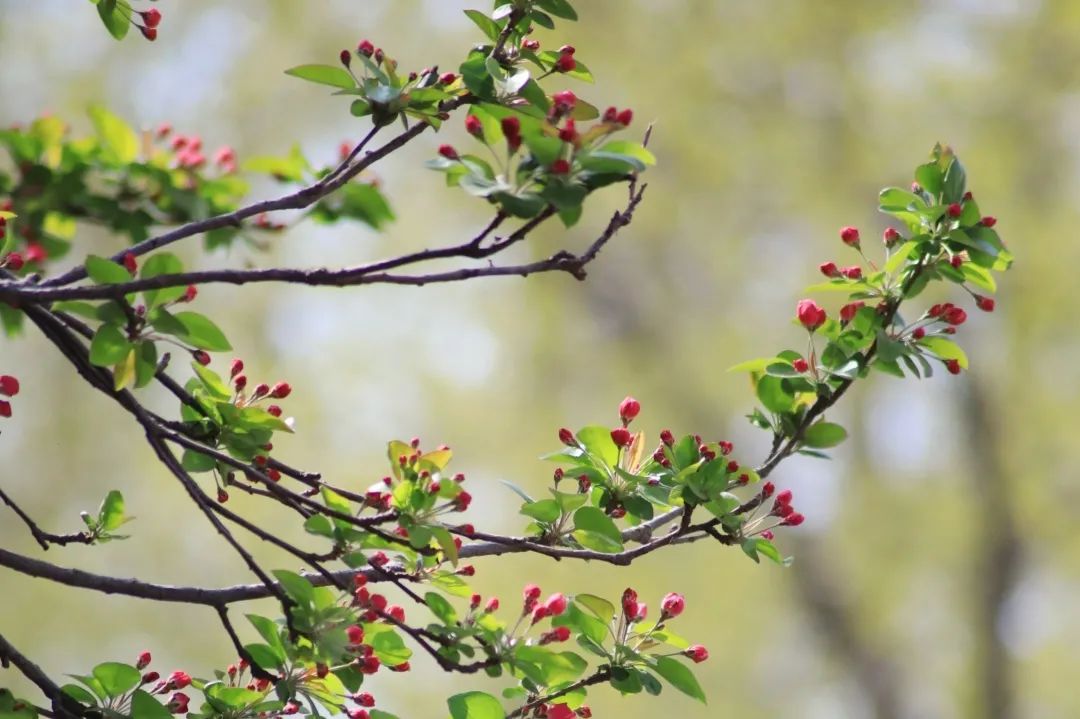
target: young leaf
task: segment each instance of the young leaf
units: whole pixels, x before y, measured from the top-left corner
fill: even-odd
[[[505,714],[501,704],[497,698],[489,694],[478,691],[472,691],[455,695],[450,697],[447,702],[452,719],[504,719]]]
[[[834,423],[819,421],[805,430],[803,437],[803,443],[807,446],[815,448],[825,448],[837,446],[847,438],[847,432],[843,427]]]
[[[316,83],[334,87],[348,89],[355,88],[356,84],[350,73],[343,68],[333,66],[317,64],[307,64],[294,67],[286,70],[285,74]]]
[[[655,671],[671,684],[685,694],[703,703],[707,703],[704,693],[700,685],[689,668],[674,658],[663,656],[656,658]]]
[[[90,362],[96,366],[106,367],[111,366],[125,359],[132,349],[132,344],[124,335],[118,326],[110,324],[103,324],[96,332],[91,342],[89,357]]]
[[[194,312],[180,312],[172,316],[183,325],[185,332],[181,338],[198,348],[211,351],[227,351],[232,349],[230,344],[221,330],[208,318],[201,314]]]
[[[108,259],[95,255],[89,255],[86,260],[85,265],[87,272],[91,279],[98,284],[117,284],[130,281],[132,277],[126,268]]]

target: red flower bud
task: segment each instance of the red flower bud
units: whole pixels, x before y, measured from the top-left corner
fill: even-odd
[[[277,382],[271,389],[270,396],[277,399],[282,399],[288,397],[292,390],[291,387],[288,383],[282,382]]]
[[[799,302],[797,306],[797,317],[800,323],[807,329],[812,332],[819,328],[826,321],[827,317],[825,310],[812,300],[804,299]]]
[[[500,124],[503,132],[507,137],[516,137],[520,135],[520,120],[514,116],[509,116],[502,119]]]
[[[961,373],[961,367],[959,361],[954,359],[949,359],[944,361],[944,364],[947,370],[950,374],[957,375]]]
[[[550,165],[550,172],[555,175],[565,175],[570,173],[571,169],[570,163],[565,159],[559,158]]]
[[[442,157],[451,160],[456,160],[460,158],[454,147],[448,144],[439,145],[438,152]]]
[[[461,491],[453,500],[453,503],[457,511],[465,511],[469,506],[471,504],[472,498],[471,494],[465,491]]]
[[[962,206],[958,203],[951,203],[947,209],[947,213],[950,217],[955,218],[959,217],[962,213]]]
[[[576,61],[571,53],[565,52],[559,56],[554,65],[554,69],[562,73],[573,71],[577,65]]]
[[[523,598],[526,603],[536,601],[542,593],[540,587],[534,584],[527,584],[523,590]]]
[[[995,308],[995,300],[989,297],[977,295],[975,295],[976,305],[980,310],[987,312],[993,312]]]
[[[558,616],[566,611],[568,603],[564,594],[560,593],[555,593],[548,598],[543,605],[549,616]]]
[[[981,218],[980,223],[987,228],[991,228],[995,226],[997,221],[995,217],[991,216],[985,216]]]
[[[836,278],[841,276],[840,272],[835,262],[829,261],[819,265],[819,269],[824,276],[831,278]]]
[[[208,365],[211,361],[210,355],[206,352],[201,350],[197,350],[192,353],[193,358],[200,364],[204,366]]]
[[[638,416],[641,408],[639,401],[628,395],[619,405],[619,414],[624,423],[629,423]]]
[[[554,103],[556,111],[560,114],[564,114],[570,112],[575,107],[577,100],[576,96],[571,90],[565,90],[553,94],[552,99]]]
[[[349,68],[351,64],[351,53],[348,49],[344,49],[340,51],[339,57],[341,64],[347,68]]]
[[[674,593],[668,593],[663,599],[661,603],[661,607],[664,614],[670,617],[677,617],[685,610],[685,599],[682,594]]]
[[[151,663],[152,657],[150,651],[142,651],[138,656],[136,664],[136,668],[140,670],[143,669]]]
[[[958,269],[963,265],[964,261],[962,256],[958,255],[955,255],[950,258],[949,262],[953,268]]]
[[[391,605],[386,611],[388,616],[400,623],[405,623],[405,611],[403,607],[399,605]]]
[[[1,264],[6,267],[16,272],[22,269],[25,263],[22,254],[15,252],[9,253]]]
[[[347,637],[350,644],[357,645],[362,644],[364,639],[364,632],[361,626],[355,625],[351,625],[346,628]]]
[[[625,127],[629,126],[631,124],[633,117],[633,110],[629,109],[625,109],[618,113],[617,120],[618,123]]]
[[[852,247],[859,247],[860,243],[860,236],[859,231],[856,227],[848,226],[841,229],[840,236],[843,243]]]
[[[632,441],[632,433],[624,427],[619,427],[611,431],[611,437],[616,446],[621,447],[626,447],[630,445]]]
[[[375,704],[375,700],[372,694],[365,692],[354,694],[353,700],[357,703],[364,707],[372,708]]]
[[[16,377],[8,375],[0,375],[0,394],[3,394],[7,396],[14,396],[18,394],[20,390],[20,384]]]
[[[607,108],[604,113],[602,118],[604,122],[609,123],[616,123],[618,120],[618,109],[612,106]]]
[[[373,43],[365,39],[360,42],[357,49],[357,53],[363,56],[370,58],[374,53],[375,49]]]
[[[131,251],[124,254],[122,261],[124,267],[134,276],[138,270],[136,256]]]
[[[447,72],[440,76],[438,82],[444,85],[449,85],[453,83],[457,78],[456,74],[451,72]]]
[[[966,321],[967,317],[966,313],[961,307],[949,307],[942,315],[942,319],[947,323],[951,325],[959,325]]]
[[[793,512],[785,517],[781,523],[783,526],[797,526],[803,523],[805,519],[803,515],[797,512]]]
[[[858,266],[850,266],[842,269],[841,272],[846,279],[854,280],[862,279],[862,269]]]
[[[156,28],[141,26],[137,26],[146,40],[151,41],[156,40],[157,36],[157,30]],[[186,703],[185,705],[185,712],[186,710]]]
[[[766,482],[762,487],[760,497],[764,500],[770,498],[773,494],[775,490],[775,485],[771,482]]]
[[[153,8],[138,13],[142,18],[144,25],[148,28],[156,28],[160,23],[162,15],[159,10]]]
[[[246,387],[247,381],[247,377],[242,374],[235,377],[233,381],[234,386],[237,391],[242,391]]]
[[[273,416],[280,417],[282,413],[282,411],[280,407],[276,405],[269,405],[267,408],[267,412]]]
[[[561,428],[558,433],[559,440],[565,445],[575,447],[579,445],[572,431],[567,428]]]
[[[168,688],[172,690],[184,689],[191,684],[191,677],[185,672],[177,670],[173,672],[169,677],[167,683]]]
[[[883,232],[883,241],[886,246],[891,246],[901,238],[900,234],[896,229],[889,227]]]
[[[482,124],[479,118],[472,114],[466,115],[465,126],[467,132],[475,137],[481,137],[483,133],[483,129]]]
[[[36,242],[30,242],[27,246],[25,252],[25,258],[27,262],[35,262],[40,263],[48,259],[48,254],[43,246]]]
[[[188,285],[180,301],[189,302],[193,301],[196,297],[198,293],[198,288],[194,285]]]
[[[792,365],[795,370],[800,373],[804,373],[808,371],[809,366],[807,361],[800,357],[792,361]]]
[[[147,684],[155,682],[160,678],[160,674],[156,671],[152,671],[143,675],[141,679],[141,684]]]
[[[491,613],[497,611],[499,607],[499,601],[497,597],[493,597],[488,600],[485,606],[484,612]]]
[[[793,498],[793,494],[791,490],[784,490],[777,494],[774,504],[774,506],[779,506],[790,505]]]
[[[916,341],[922,339],[926,333],[924,327],[917,327],[912,332],[912,336]]]
[[[866,305],[861,300],[844,305],[841,309],[839,313],[842,323],[847,323],[853,320],[859,310]]]
[[[694,663],[701,663],[708,659],[709,654],[706,648],[701,645],[693,645],[683,652],[684,654],[692,659]]]
[[[242,372],[244,368],[244,364],[242,360],[238,359],[233,359],[230,365],[230,378],[234,378]]]

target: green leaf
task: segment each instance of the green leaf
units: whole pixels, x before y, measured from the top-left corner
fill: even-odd
[[[131,701],[131,716],[141,719],[172,719],[172,715],[165,706],[144,690],[136,690],[132,696]]]
[[[132,277],[126,268],[108,259],[95,255],[89,255],[86,259],[85,266],[89,276],[95,283],[105,285],[118,284],[130,281]]]
[[[302,605],[309,605],[313,603],[314,599],[314,588],[308,580],[296,573],[285,570],[273,570],[274,576],[281,584],[287,594],[293,599]]]
[[[613,604],[599,596],[588,594],[578,594],[573,597],[575,602],[583,606],[599,619],[604,622],[608,622],[612,620],[615,615],[615,608]]]
[[[103,106],[95,105],[90,108],[89,113],[107,159],[116,163],[126,164],[134,162],[138,156],[140,144],[138,136],[132,128],[120,118],[106,110]],[[127,25],[126,18],[123,24]]]
[[[837,446],[847,438],[847,432],[841,425],[823,421],[819,421],[806,429],[803,435],[803,443],[807,446],[815,448],[825,448]]]
[[[919,166],[915,172],[915,179],[929,194],[936,195],[940,193],[943,186],[943,177],[940,166],[935,162],[931,162]]]
[[[93,707],[97,705],[98,701],[95,695],[80,686],[73,684],[66,684],[60,688],[64,693],[84,705]],[[96,680],[92,680],[97,684]]]
[[[184,327],[185,331],[181,338],[198,348],[211,351],[226,351],[232,348],[222,331],[209,319],[200,313],[190,312],[175,313],[173,317]]]
[[[965,190],[966,182],[966,173],[962,165],[958,159],[954,157],[945,174],[943,188],[943,201],[947,203],[960,202]]]
[[[504,719],[505,714],[500,701],[491,695],[477,690],[451,696],[447,701],[452,719]]]
[[[119,4],[117,0],[93,0],[97,5],[97,11],[103,23],[111,35],[118,40],[122,40],[126,35],[131,24],[128,16]]]
[[[396,631],[380,632],[369,640],[375,654],[383,664],[390,666],[396,666],[409,660],[413,651],[406,646],[401,636]]]
[[[581,508],[574,513],[574,522],[575,530],[572,535],[583,547],[606,553],[616,553],[622,551],[623,547],[621,534],[613,520],[602,511],[595,507],[586,506]]]
[[[433,592],[429,592],[424,595],[424,601],[435,616],[439,618],[443,623],[449,626],[453,626],[457,620],[456,612],[451,604],[440,594]]]
[[[756,393],[763,405],[770,411],[781,414],[793,410],[795,405],[795,396],[785,388],[782,377],[764,376],[759,379],[756,386]]]
[[[91,342],[89,357],[91,364],[102,367],[111,366],[125,359],[132,350],[133,345],[116,325],[104,324],[96,332]]]
[[[138,685],[141,679],[141,672],[132,666],[117,662],[105,662],[94,667],[91,674],[97,679],[107,696],[115,697],[125,693]]]
[[[210,456],[192,449],[186,449],[183,454],[181,460],[181,466],[189,472],[196,473],[207,472],[213,470],[216,466],[217,460]]]
[[[577,438],[585,447],[589,454],[601,460],[610,467],[618,463],[619,449],[612,440],[610,428],[598,425],[591,425],[585,427],[577,432]]]
[[[341,88],[350,89],[356,87],[356,83],[349,72],[340,67],[318,64],[306,64],[287,69],[285,74],[316,83]]]
[[[158,253],[146,260],[140,269],[140,277],[145,279],[163,275],[183,273],[183,264],[176,256],[170,253]],[[160,305],[177,300],[184,295],[186,288],[179,286],[156,290],[146,290],[143,294],[148,309],[152,309]]]
[[[260,635],[277,654],[284,656],[284,649],[281,639],[278,625],[271,619],[257,615],[249,614],[246,617]]]
[[[604,144],[596,152],[592,153],[594,157],[597,152],[612,156],[625,156],[633,158],[644,165],[653,165],[657,162],[655,156],[640,143],[626,140],[615,140]]]
[[[112,531],[120,526],[126,521],[124,514],[125,506],[122,494],[116,490],[112,490],[106,496],[99,508],[98,515],[98,524],[106,531]]]
[[[445,571],[441,571],[433,575],[430,581],[433,586],[451,595],[461,597],[471,597],[472,591],[468,584],[459,576],[451,572]]]
[[[550,523],[556,521],[561,515],[562,511],[558,502],[553,499],[546,499],[535,502],[523,504],[519,510],[521,514],[531,517],[541,522]]]
[[[931,351],[938,357],[944,360],[952,359],[957,361],[961,368],[968,369],[968,359],[966,353],[957,345],[952,341],[943,337],[931,336],[933,337],[926,337],[918,342],[918,345]]]
[[[480,29],[490,40],[496,40],[500,31],[499,25],[483,13],[477,10],[467,10],[463,11]]]
[[[700,685],[689,668],[674,658],[663,656],[656,658],[655,671],[673,686],[689,696],[703,703],[707,703],[704,693]]]
[[[445,528],[437,526],[431,526],[427,528],[435,538],[447,559],[456,567],[458,563],[458,553],[457,546],[453,540],[453,536]]]
[[[567,0],[537,0],[535,6],[557,17],[570,20],[577,20],[578,18],[576,11]]]
[[[232,396],[232,392],[218,374],[197,362],[192,362],[191,365],[198,378],[213,398],[222,401],[229,401]]]

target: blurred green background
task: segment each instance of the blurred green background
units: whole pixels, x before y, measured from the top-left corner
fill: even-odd
[[[801,341],[788,319],[821,260],[854,261],[836,239],[840,225],[857,224],[870,239],[886,226],[874,210],[879,187],[906,183],[936,140],[952,143],[967,167],[972,189],[1019,259],[1005,279],[994,316],[975,312],[958,336],[973,358],[970,374],[915,382],[875,376],[847,397],[835,414],[854,435],[829,461],[791,459],[774,476],[809,519],[778,539],[794,567],[756,566],[738,551],[702,543],[653,554],[626,570],[519,557],[479,561],[475,586],[512,604],[528,580],[549,591],[617,593],[633,585],[653,607],[668,590],[686,593],[688,607],[678,631],[709,647],[713,658],[698,668],[711,700],[704,708],[670,689],[659,699],[592,691],[594,716],[630,719],[672,710],[686,717],[863,718],[1080,716],[1080,532],[1076,531],[1080,338],[1074,312],[1080,179],[1080,4],[1070,0],[830,0],[580,0],[581,22],[539,37],[548,46],[571,42],[600,84],[567,86],[596,105],[633,106],[636,132],[655,122],[652,147],[660,160],[636,220],[601,255],[584,284],[563,276],[487,280],[419,289],[205,288],[198,303],[222,324],[255,381],[290,380],[299,432],[275,452],[344,486],[363,489],[383,474],[385,440],[420,435],[428,446],[449,443],[476,499],[470,516],[480,527],[514,533],[525,524],[501,478],[542,493],[552,470],[536,456],[555,447],[557,427],[614,421],[617,402],[629,392],[643,401],[641,425],[653,437],[664,427],[734,440],[743,464],[761,460],[766,438],[741,418],[752,406],[746,380],[725,368]],[[159,40],[112,42],[86,2],[0,0],[0,126],[52,111],[86,131],[85,107],[97,99],[141,127],[167,120],[211,146],[232,142],[241,156],[282,153],[298,138],[312,160],[330,162],[339,142],[364,132],[343,101],[280,72],[303,62],[333,62],[339,49],[369,37],[407,68],[454,67],[478,36],[458,0],[163,0]],[[0,482],[51,531],[74,531],[109,488],[121,488],[136,519],[128,542],[50,550],[49,562],[155,581],[216,586],[252,580],[154,460],[134,422],[77,378],[63,359],[32,329],[21,341],[0,340],[0,370],[20,376],[24,389],[0,439]],[[162,673],[178,667],[203,676],[232,657],[211,611],[68,590],[0,569],[0,631],[55,676],[151,649]],[[457,121],[376,168],[399,218],[383,236],[357,227],[297,229],[275,240],[268,255],[241,250],[199,258],[194,243],[185,252],[198,265],[341,265],[456,241],[483,224],[487,210],[420,167],[438,143],[465,136]],[[412,675],[379,674],[372,684],[382,707],[406,717],[443,716],[445,695],[485,684],[474,677],[442,676],[418,656]],[[551,227],[517,250],[519,259],[586,243],[624,196],[612,187],[568,234]],[[2,512],[0,547],[42,555],[11,512]],[[237,496],[233,505],[298,539],[301,534],[257,500]],[[259,557],[276,567],[294,564],[247,536]],[[119,249],[115,240],[86,231],[81,240],[98,251]],[[13,672],[2,672],[0,682],[37,697]],[[174,403],[150,392],[146,401],[170,412]]]

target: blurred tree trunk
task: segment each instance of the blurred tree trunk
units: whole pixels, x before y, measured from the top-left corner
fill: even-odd
[[[875,650],[861,633],[852,618],[851,599],[842,589],[844,583],[835,577],[816,542],[808,540],[800,543],[797,559],[792,566],[796,585],[805,608],[818,628],[825,643],[866,697],[873,709],[875,719],[900,719],[905,716],[901,698],[899,667]]]
[[[968,716],[979,719],[1012,719],[1016,716],[1013,679],[1008,651],[1000,636],[1000,620],[1003,607],[1019,573],[1022,559],[1021,543],[1011,502],[1007,474],[998,449],[1006,444],[1000,426],[1000,414],[995,411],[984,387],[970,376],[962,396],[963,424],[971,433],[966,444],[970,473],[974,486],[971,496],[976,515],[975,544],[978,549],[973,586],[975,591],[973,611],[975,698]]]

